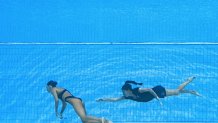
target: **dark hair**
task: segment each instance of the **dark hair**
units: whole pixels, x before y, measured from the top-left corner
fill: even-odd
[[[132,86],[129,84],[125,84],[122,86],[122,90],[132,90]]]
[[[51,80],[47,83],[48,87],[50,84],[52,87],[56,87],[57,83],[56,81]]]
[[[143,85],[143,83],[139,83],[131,80],[128,80],[124,83],[126,84],[130,84],[139,85]]]
[[[143,85],[143,83],[139,83],[131,80],[127,80],[123,86],[122,85],[122,90],[132,90],[132,85],[130,84],[139,85]]]

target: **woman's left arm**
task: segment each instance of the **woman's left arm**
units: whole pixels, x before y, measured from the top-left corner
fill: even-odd
[[[152,89],[148,88],[139,88],[139,91],[140,93],[149,92],[156,98],[159,98],[157,95]]]
[[[58,97],[55,89],[52,89],[51,92],[52,96],[53,95],[55,102],[55,111],[57,117],[58,115],[58,104],[59,100],[58,102]]]
[[[62,120],[63,116],[62,115],[67,105],[68,104],[64,101],[62,101],[62,108],[60,113],[60,117]]]
[[[159,98],[158,96],[152,89],[148,88],[139,88],[139,92],[141,93],[146,92],[150,92],[160,103],[161,106],[162,104],[162,103]]]

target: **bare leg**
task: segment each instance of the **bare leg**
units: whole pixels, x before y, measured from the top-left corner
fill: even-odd
[[[83,106],[82,102],[78,99],[69,99],[68,101],[74,108],[74,109],[78,115],[81,119],[83,123],[102,123],[102,119],[89,116],[86,115],[86,112],[84,107]]]
[[[197,78],[195,77],[189,77],[187,80],[178,87],[178,90],[183,90],[187,84],[188,85],[191,81],[192,83],[193,79]]]
[[[189,84],[189,83],[193,81],[194,78],[195,80],[195,77],[190,77],[176,89],[166,89],[166,96],[174,96],[184,93],[189,93],[197,96],[201,96],[198,92],[191,90],[184,90],[185,86]]]
[[[198,93],[198,92],[191,90],[181,90],[177,89],[173,90],[169,89],[166,89],[166,96],[178,96],[176,95],[187,93],[192,94],[198,96],[203,96]]]
[[[180,94],[180,93],[179,89],[173,89],[175,90],[170,89],[166,89],[166,96],[176,96]]]
[[[203,96],[198,93],[198,92],[191,90],[181,90],[180,93],[188,93],[198,96]]]

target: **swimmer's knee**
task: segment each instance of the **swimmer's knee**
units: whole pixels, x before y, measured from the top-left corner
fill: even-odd
[[[175,95],[179,95],[181,92],[181,90],[177,89],[175,91]]]
[[[87,123],[87,120],[81,118],[82,123]]]
[[[83,123],[87,123],[88,122],[88,118],[85,116],[81,116],[80,118]]]

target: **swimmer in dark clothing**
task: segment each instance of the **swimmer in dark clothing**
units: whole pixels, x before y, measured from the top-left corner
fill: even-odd
[[[96,101],[100,102],[101,101],[106,101],[113,102],[128,99],[139,102],[146,102],[150,101],[155,98],[159,101],[160,105],[162,105],[162,103],[159,98],[164,98],[168,96],[175,96],[180,94],[187,93],[192,94],[197,96],[201,96],[200,94],[195,91],[190,90],[186,90],[184,89],[186,85],[188,85],[196,77],[190,77],[176,89],[166,89],[160,85],[156,86],[152,88],[139,88],[139,87],[132,89],[132,85],[130,84],[141,85],[142,85],[142,83],[138,83],[134,81],[126,81],[124,85],[122,87],[123,96],[122,96],[118,98],[107,98],[97,99]]]
[[[56,81],[52,81],[52,80],[48,82],[46,87],[48,92],[49,92],[54,96],[55,104],[55,110],[56,116],[62,119],[63,117],[62,115],[65,109],[67,104],[66,102],[67,102],[72,105],[74,109],[80,118],[83,123],[112,123],[112,122],[103,118],[98,118],[90,116],[87,116],[85,107],[81,99],[72,95],[69,91],[63,88],[57,87],[56,88],[57,83]],[[62,108],[60,114],[58,112],[58,104],[59,98],[62,102]]]

